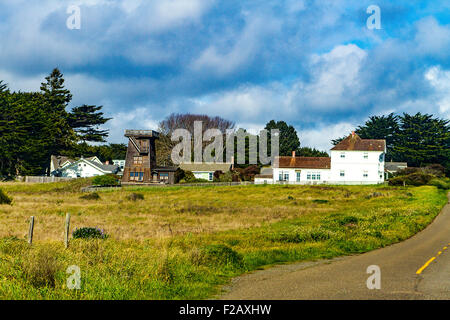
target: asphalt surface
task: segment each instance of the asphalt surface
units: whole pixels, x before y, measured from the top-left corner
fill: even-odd
[[[339,300],[382,299],[394,300],[399,299],[450,299],[450,204],[448,203],[434,221],[424,230],[406,241],[360,255],[344,257],[326,261],[299,263],[279,266],[245,275],[235,278],[219,299],[242,300],[262,299],[277,300],[316,299],[322,300],[335,299]],[[367,273],[367,268],[373,265],[380,267],[380,289],[368,289],[367,281],[374,273]],[[421,273],[417,274],[420,269]]]

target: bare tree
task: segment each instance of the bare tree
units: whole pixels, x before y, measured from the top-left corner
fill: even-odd
[[[225,135],[228,129],[234,129],[235,125],[234,121],[227,120],[218,116],[212,117],[205,115],[187,113],[187,114],[172,113],[167,118],[160,122],[158,130],[160,133],[160,138],[156,143],[157,164],[164,166],[173,165],[171,161],[171,150],[177,144],[171,141],[171,135],[175,129],[187,129],[191,134],[192,140],[194,137],[194,121],[202,121],[202,135],[209,129],[218,129]],[[202,143],[206,146],[210,142],[206,141]]]

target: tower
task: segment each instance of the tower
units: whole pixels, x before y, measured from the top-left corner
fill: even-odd
[[[126,130],[125,135],[129,140],[128,145],[125,164],[122,181],[124,183],[142,183],[159,182],[158,175],[156,172],[156,179],[154,179],[154,173],[157,168],[156,163],[155,140],[159,138],[159,133],[152,130]]]

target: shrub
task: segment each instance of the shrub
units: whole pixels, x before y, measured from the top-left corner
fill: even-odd
[[[2,204],[6,204],[11,205],[12,201],[12,198],[7,195],[1,188],[0,191],[0,205]]]
[[[435,186],[439,189],[446,190],[450,189],[450,180],[447,181],[443,179],[432,179],[429,184],[433,186]]]
[[[180,183],[180,181],[185,179],[186,174],[185,171],[180,168],[179,168],[175,171],[174,176],[174,182],[176,183]]]
[[[440,178],[445,176],[445,167],[439,164],[433,164],[426,166],[424,169],[425,172],[436,176],[436,177],[440,177]]]
[[[26,254],[22,263],[22,268],[23,274],[26,280],[33,286],[38,288],[41,287],[50,287],[54,288],[56,283],[56,274],[60,267],[60,266],[56,258],[56,252],[48,248],[43,248],[39,249],[35,249],[30,251]]]
[[[81,227],[83,228],[78,228],[73,231],[72,236],[75,239],[106,239],[108,236],[104,231],[103,229],[88,227]]]
[[[415,172],[407,175],[401,176],[397,176],[393,178],[389,179],[389,185],[396,186],[405,185],[403,184],[408,185],[419,186],[428,184],[435,176],[423,172],[417,171]]]
[[[325,204],[323,203],[328,203],[329,201],[325,199],[315,199],[313,200],[312,201],[312,202],[316,203]]]
[[[119,184],[119,180],[117,176],[116,175],[108,174],[107,175],[103,175],[94,177],[92,181],[93,184],[97,186],[115,186]]]
[[[87,195],[80,196],[80,199],[87,200],[98,200],[100,199],[100,195],[96,192],[92,192],[94,193],[85,194]]]
[[[231,266],[241,268],[244,266],[243,256],[238,253],[231,248],[225,245],[219,244],[214,245],[208,245],[203,247],[199,250],[195,251],[191,255],[191,260],[196,264],[216,265],[223,266]]]
[[[144,195],[140,193],[131,193],[131,194],[127,196],[127,198],[128,200],[133,201],[144,200]]]
[[[185,173],[183,180],[189,183],[190,182],[192,182],[197,179],[195,177],[193,173],[194,172],[188,171],[184,171]]]

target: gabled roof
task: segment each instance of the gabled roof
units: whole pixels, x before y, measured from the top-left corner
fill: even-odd
[[[196,172],[213,172],[218,171],[227,172],[231,170],[232,163],[198,163],[192,162],[194,163],[181,163],[179,166],[182,170]]]
[[[353,133],[344,139],[330,150],[337,151],[380,151],[384,152],[386,144],[385,140],[379,139],[362,139],[356,134]]]
[[[81,162],[87,163],[88,164],[105,173],[116,173],[119,167],[116,165],[108,165],[100,163],[94,160],[90,160],[86,158],[80,158],[80,159],[72,163],[70,166],[78,165]]]
[[[391,171],[395,171],[406,168],[407,166],[407,162],[385,162],[385,170]]]
[[[52,155],[51,157],[51,161],[53,165],[53,168],[56,170],[63,167],[66,163],[72,163],[76,161],[66,156],[58,156]]]
[[[304,169],[330,169],[331,165],[331,157],[301,157],[283,156],[279,156],[275,161],[276,164],[278,160],[278,168],[295,168]]]

